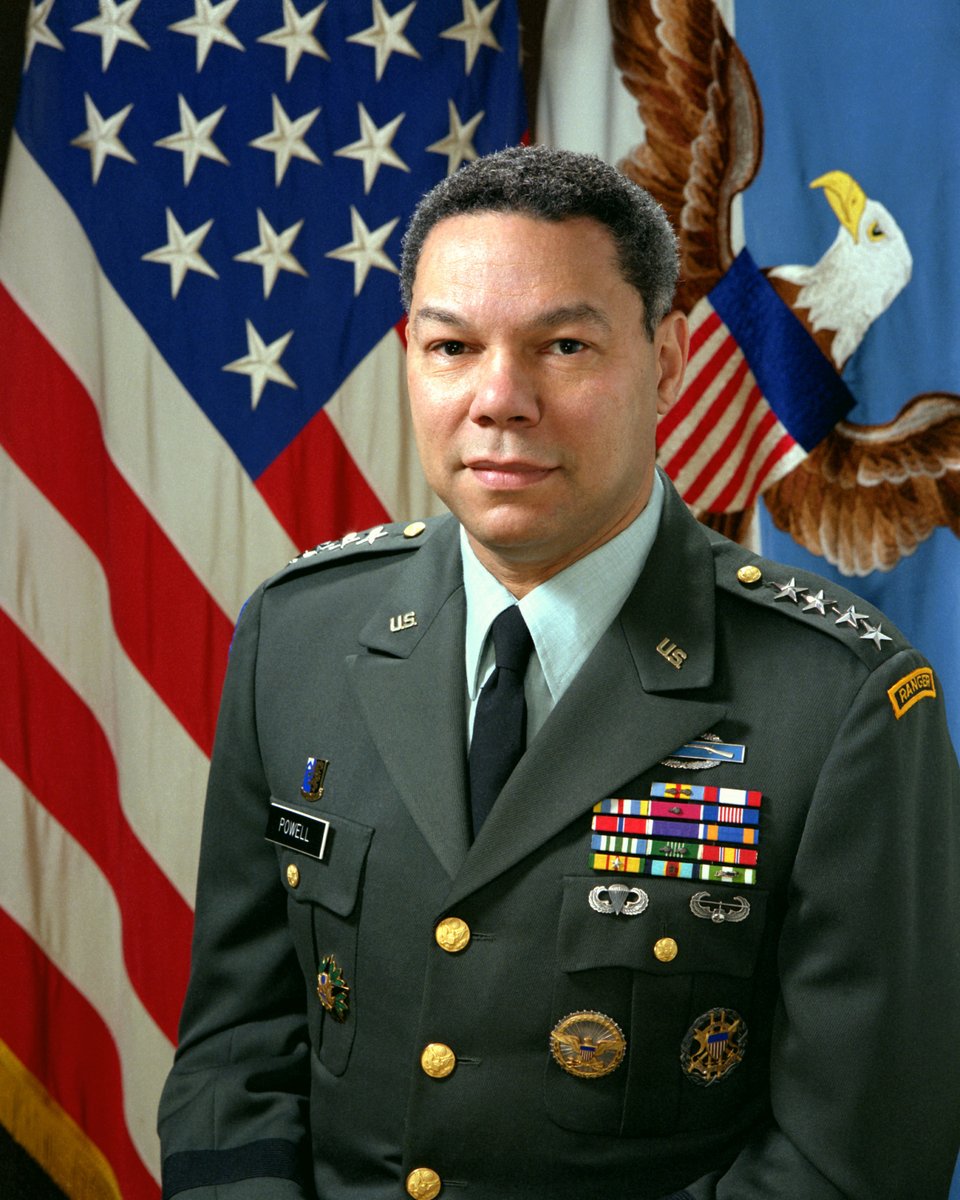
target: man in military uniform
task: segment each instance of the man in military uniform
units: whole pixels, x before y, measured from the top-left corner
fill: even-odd
[[[687,353],[686,321],[672,309],[676,245],[663,215],[647,194],[595,159],[537,148],[510,150],[466,166],[424,198],[404,241],[403,287],[409,314],[409,390],[426,475],[454,515],[348,535],[310,551],[257,590],[238,623],[222,705],[204,823],[193,968],[177,1059],[160,1106],[166,1195],[194,1200],[611,1197],[717,1200],[945,1197],[956,1152],[960,969],[949,911],[958,890],[958,774],[934,672],[880,613],[827,581],[765,561],[698,526],[654,463],[656,418],[678,395]]]

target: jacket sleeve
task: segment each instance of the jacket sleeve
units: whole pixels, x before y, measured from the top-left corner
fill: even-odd
[[[770,1074],[773,1124],[748,1144],[726,1173],[696,1181],[685,1190],[691,1200],[766,1200],[775,1196],[801,1200],[891,1200],[908,1196],[946,1200],[960,1136],[956,1081],[960,1076],[960,1044],[955,1029],[960,993],[960,941],[953,913],[960,886],[958,824],[960,781],[935,677],[916,652],[907,649],[872,671],[859,689],[821,771],[795,861],[779,950],[780,997],[776,1014]]]
[[[303,976],[287,931],[285,895],[278,883],[276,853],[264,836],[270,795],[258,747],[255,687],[261,592],[247,603],[236,628],[221,704],[203,823],[191,976],[181,1020],[179,1048],[161,1099],[159,1117],[165,1198],[187,1192],[191,1200],[249,1200],[291,1200],[312,1196],[308,1122],[309,1056]]]

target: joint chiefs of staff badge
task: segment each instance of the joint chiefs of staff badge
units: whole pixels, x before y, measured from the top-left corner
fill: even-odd
[[[596,1011],[576,1011],[560,1020],[550,1034],[551,1055],[563,1070],[579,1078],[598,1078],[609,1074],[617,1068],[624,1058],[626,1043],[621,1027],[610,1017]]]
[[[746,1048],[748,1031],[742,1017],[732,1009],[714,1008],[701,1015],[688,1030],[681,1044],[681,1065],[688,1078],[698,1085],[708,1086],[721,1080],[742,1061]]]

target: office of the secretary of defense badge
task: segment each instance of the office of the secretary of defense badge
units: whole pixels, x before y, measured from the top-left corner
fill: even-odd
[[[609,1074],[617,1068],[624,1058],[626,1043],[621,1029],[613,1019],[598,1011],[580,1011],[567,1015],[558,1022],[550,1034],[551,1055],[564,1071],[581,1078],[598,1078]]]
[[[342,970],[331,954],[322,959],[318,975],[317,994],[323,1008],[337,1021],[341,1023],[345,1021],[349,1010],[349,986],[345,983]]]
[[[681,1065],[688,1078],[699,1085],[708,1086],[721,1080],[743,1060],[747,1042],[747,1027],[741,1016],[732,1009],[714,1008],[701,1015],[689,1029],[681,1044]]]

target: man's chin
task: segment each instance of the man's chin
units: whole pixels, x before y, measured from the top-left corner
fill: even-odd
[[[460,518],[475,549],[483,551],[504,561],[522,563],[539,561],[549,556],[549,547],[542,521],[492,520],[466,520]]]

